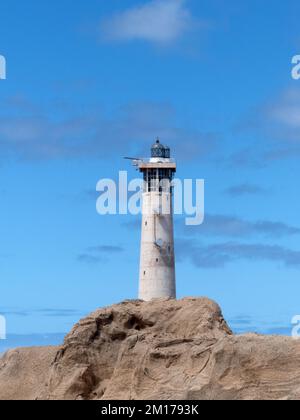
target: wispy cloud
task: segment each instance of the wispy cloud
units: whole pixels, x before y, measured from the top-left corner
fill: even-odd
[[[36,311],[34,312],[41,314],[42,316],[49,317],[71,317],[78,316],[82,314],[83,313],[75,309],[62,309],[58,308],[53,309],[49,308],[45,308]]]
[[[187,236],[197,236],[201,233],[201,236],[224,237],[230,238],[245,237],[249,238],[258,235],[270,238],[286,237],[296,235],[300,235],[300,228],[281,222],[277,222],[264,220],[258,221],[249,221],[235,216],[206,214],[203,224],[198,226],[186,226],[182,218],[176,218],[175,221],[176,231]],[[141,224],[140,220],[133,220],[128,222],[124,222],[122,226],[130,230],[139,230]]]
[[[246,184],[238,184],[240,185],[235,185],[225,190],[225,194],[226,194],[232,197],[238,197],[246,195],[262,195],[267,193],[267,190],[261,187],[256,185]]]
[[[265,261],[281,263],[285,266],[300,269],[300,251],[295,251],[284,247],[260,244],[245,244],[237,242],[229,242],[210,245],[197,245],[195,242],[186,240],[177,241],[177,254],[180,261],[189,260],[192,264],[198,268],[206,269],[223,268],[230,263],[238,260],[259,261]]]
[[[104,263],[108,261],[111,256],[115,254],[119,254],[124,252],[124,248],[117,246],[102,245],[100,246],[91,247],[87,248],[85,252],[77,256],[77,260],[80,262],[88,264],[96,264],[101,262]]]
[[[244,316],[238,315],[240,316],[236,316],[230,319],[229,318],[230,325],[237,326],[244,326],[251,325],[252,323],[252,318],[249,316]]]
[[[268,117],[276,123],[281,125],[287,129],[292,130],[296,130],[299,135],[300,125],[300,89],[292,88],[294,89],[289,89],[283,92],[277,100],[272,104],[267,107],[266,112]],[[298,134],[295,138],[296,141],[300,141]],[[289,134],[292,134],[291,130]],[[293,133],[296,134],[296,132]]]
[[[98,193],[95,189],[86,189],[80,194],[80,198],[88,198],[94,201],[98,198],[99,194]]]
[[[293,88],[285,91],[271,104],[268,105],[265,112],[266,118],[265,124],[268,126],[265,128],[267,135],[277,142],[277,144],[265,153],[264,158],[270,161],[279,160],[290,158],[300,158],[300,88]]]
[[[135,219],[127,222],[123,222],[122,225],[125,228],[129,230],[139,230],[141,227],[141,220],[136,218]]]
[[[36,159],[54,159],[62,157],[71,156],[76,157],[84,149],[84,145],[88,146],[84,134],[84,130],[88,130],[89,123],[89,119],[76,117],[68,119],[68,118],[58,122],[51,119],[46,115],[42,116],[36,116],[10,117],[4,117],[0,118],[0,134],[1,138],[0,147],[1,153],[7,157],[16,155],[23,159],[35,160]]]
[[[254,109],[251,114],[244,118],[239,123],[235,130],[240,134],[252,135],[251,144],[246,145],[242,148],[231,155],[229,159],[229,164],[233,166],[244,166],[261,167],[278,160],[289,159],[299,159],[300,155],[300,90],[297,86],[283,91],[266,103],[261,104]]]
[[[7,109],[6,111],[9,115],[0,117],[0,156],[4,159],[10,157],[15,157],[25,160],[45,160],[67,158],[92,158],[99,159],[115,156],[116,152],[121,156],[130,153],[140,153],[149,152],[149,142],[158,135],[184,159],[201,159],[216,151],[220,145],[219,134],[203,132],[186,128],[177,124],[177,112],[171,105],[164,103],[143,102],[130,104],[115,110],[112,117],[108,117],[95,106],[86,107],[86,113],[80,115],[74,111],[69,114],[57,115],[55,110],[51,108],[38,114],[25,114],[17,117],[13,115],[13,110]],[[103,143],[98,138],[104,138],[107,147],[103,147]],[[185,142],[181,142],[184,137]]]
[[[30,316],[32,312],[24,310],[1,310],[1,307],[0,309],[0,314],[4,316],[12,316],[25,317]]]
[[[47,317],[61,317],[59,318],[78,316],[82,315],[82,312],[76,309],[54,308],[29,309],[12,309],[0,308],[0,314],[5,316],[9,316],[26,317],[37,315]]]
[[[200,233],[202,235],[224,237],[247,237],[257,235],[261,235],[267,237],[281,237],[295,235],[300,235],[300,228],[296,227],[280,222],[275,222],[264,220],[251,222],[234,216],[220,215],[215,215],[207,214],[205,217],[204,223],[198,227],[184,226],[184,233],[190,235],[197,235]]]
[[[115,254],[122,253],[124,250],[125,249],[119,246],[112,246],[105,245],[101,246],[89,247],[87,250],[90,252],[102,253],[109,254]]]
[[[175,41],[191,28],[193,22],[192,15],[186,4],[186,0],[152,0],[144,4],[118,13],[102,22],[101,27],[101,31],[102,35],[105,39],[117,41],[125,41],[142,40],[159,44],[169,44]]]
[[[278,335],[291,336],[292,331],[292,327],[290,323],[286,320],[274,320],[273,316],[257,317],[250,316],[244,315],[238,315],[228,319],[228,323],[231,329],[237,334],[255,333],[267,335]]]
[[[266,145],[260,148],[255,147],[254,142],[250,145],[242,148],[234,152],[229,156],[227,160],[227,164],[229,167],[240,168],[250,167],[253,168],[260,168],[265,167],[270,160],[266,158],[265,153],[267,153],[267,149]]]

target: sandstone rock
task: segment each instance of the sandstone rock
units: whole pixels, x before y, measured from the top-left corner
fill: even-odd
[[[250,335],[234,336],[225,322],[217,304],[205,298],[188,298],[181,300],[156,300],[151,302],[129,301],[99,310],[79,322],[65,339],[64,344],[59,348],[32,349],[11,351],[0,360],[0,399],[129,399],[300,399],[300,342],[284,337]],[[35,373],[29,376],[31,369]]]
[[[0,360],[0,400],[31,400],[36,399],[45,385],[49,375],[51,365],[59,348],[56,347],[38,347],[34,348],[27,348],[8,351]]]

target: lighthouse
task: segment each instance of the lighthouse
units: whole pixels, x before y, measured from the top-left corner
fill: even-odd
[[[139,284],[139,299],[147,301],[157,298],[176,298],[175,258],[174,243],[173,208],[173,193],[172,180],[176,171],[176,161],[170,157],[170,148],[165,146],[158,139],[151,149],[151,158],[147,159],[137,160],[136,164],[139,170],[143,174],[142,217]]]

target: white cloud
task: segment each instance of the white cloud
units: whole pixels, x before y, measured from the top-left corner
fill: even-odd
[[[275,105],[271,111],[271,115],[276,121],[285,125],[291,128],[300,128],[300,90],[296,89],[291,89],[286,91],[278,103]]]
[[[280,122],[289,126],[296,127],[300,127],[300,106],[287,106],[280,108],[279,108],[274,111],[274,117]]]
[[[169,44],[176,40],[188,30],[192,23],[192,17],[190,12],[186,6],[186,0],[153,0],[143,5],[135,7],[119,13],[102,23],[102,32],[105,38],[110,40],[123,41],[142,40],[162,44]]]

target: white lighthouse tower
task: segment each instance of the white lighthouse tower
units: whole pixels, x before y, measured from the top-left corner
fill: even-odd
[[[156,298],[176,298],[175,263],[174,240],[173,213],[173,189],[171,184],[176,168],[176,163],[170,156],[170,149],[162,145],[158,138],[156,142],[152,147],[150,159],[137,160],[138,169],[143,173],[144,180],[143,201],[142,205],[143,211],[141,235],[140,267],[139,290],[139,298],[145,301],[149,301]]]

